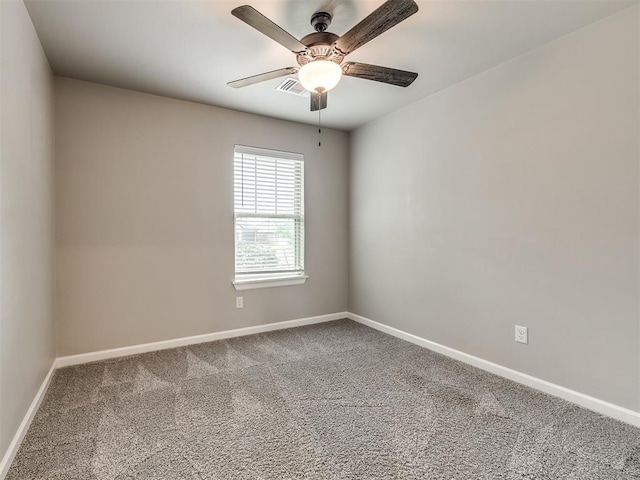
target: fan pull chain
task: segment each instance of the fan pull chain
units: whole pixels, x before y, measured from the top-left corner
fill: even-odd
[[[321,147],[321,109],[319,109],[318,112],[318,137],[319,141],[318,142],[318,146]]]

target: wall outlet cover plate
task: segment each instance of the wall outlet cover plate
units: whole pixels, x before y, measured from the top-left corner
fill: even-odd
[[[528,344],[528,327],[518,326],[516,324],[515,329],[515,341],[519,343]]]

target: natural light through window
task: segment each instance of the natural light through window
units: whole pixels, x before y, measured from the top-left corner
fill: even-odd
[[[304,155],[236,145],[234,152],[234,202],[235,224],[235,285],[237,289],[298,284],[306,279],[304,272]]]

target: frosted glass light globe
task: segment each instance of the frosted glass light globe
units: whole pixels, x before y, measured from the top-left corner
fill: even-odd
[[[336,63],[324,60],[317,60],[306,64],[301,67],[298,73],[298,77],[304,88],[311,92],[325,92],[330,90],[336,86],[340,80],[342,75],[342,68]]]

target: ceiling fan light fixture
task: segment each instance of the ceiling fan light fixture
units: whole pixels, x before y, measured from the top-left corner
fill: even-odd
[[[323,60],[317,60],[306,64],[301,67],[298,73],[299,80],[307,91],[320,93],[329,91],[338,84],[342,76],[342,69],[340,65],[331,61]]]

